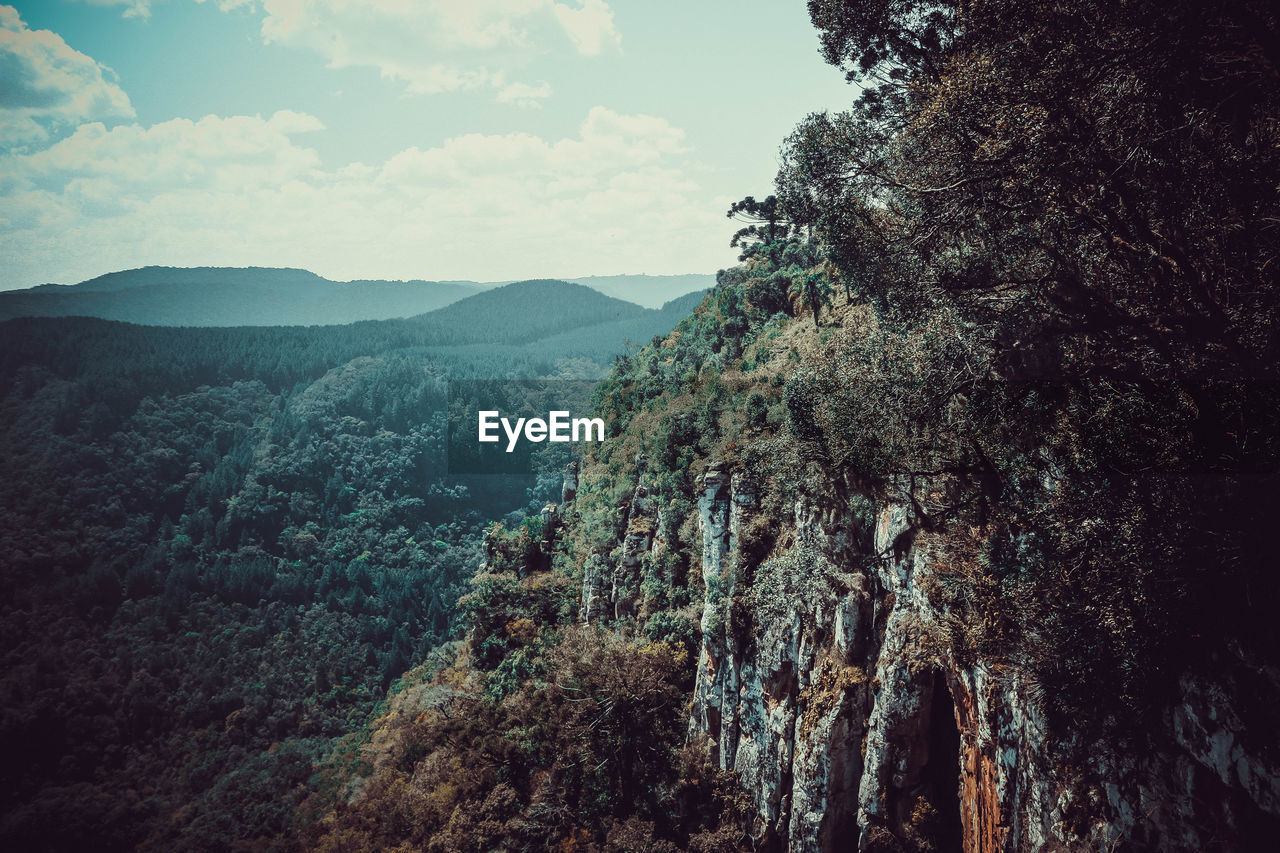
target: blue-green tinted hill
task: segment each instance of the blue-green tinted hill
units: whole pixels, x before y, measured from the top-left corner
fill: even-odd
[[[519,343],[586,326],[643,318],[659,313],[635,304],[605,295],[588,287],[559,280],[531,280],[504,286],[476,294],[420,317],[410,319],[406,324],[419,327],[432,337],[433,342],[445,343],[501,341],[507,343]]]
[[[153,266],[109,273],[73,285],[47,284],[24,290],[0,291],[0,318],[81,316],[158,326],[275,326],[340,325],[354,322],[411,317],[430,312],[477,294],[509,284],[466,281],[393,281],[377,280],[333,281],[306,270],[287,268],[183,268]],[[712,287],[713,275],[646,276],[599,276],[572,280],[594,292],[655,310],[673,298]]]
[[[216,326],[327,325],[416,315],[437,309],[486,287],[472,282],[374,281],[335,282],[301,269],[148,267],[103,275],[75,285],[45,285],[27,290],[0,292],[0,319],[28,316],[88,316],[148,325],[185,326]]]
[[[296,382],[314,380],[328,370],[360,356],[374,356],[398,349],[471,346],[475,350],[455,368],[468,377],[541,376],[560,375],[557,360],[587,360],[574,371],[582,378],[602,376],[627,341],[642,343],[673,328],[702,297],[695,293],[655,310],[617,300],[580,285],[545,280],[514,283],[473,295],[444,308],[415,317],[322,326],[252,326],[217,328],[179,328],[121,323],[86,317],[13,319],[0,325],[0,374],[36,364],[63,377],[82,381],[94,378],[156,391],[177,391],[192,384],[211,384],[256,379],[273,388],[286,388]]]
[[[715,285],[715,275],[708,274],[660,275],[639,275],[594,276],[564,279],[573,283],[584,285],[608,295],[623,299],[650,308],[660,308],[670,301],[694,292],[702,293]]]

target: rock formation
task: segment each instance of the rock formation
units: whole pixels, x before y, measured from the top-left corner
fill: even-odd
[[[714,463],[707,468],[697,509],[705,590],[701,616],[701,645],[687,731],[718,767],[736,773],[756,812],[754,835],[759,849],[788,851],[889,850],[912,838],[937,850],[992,851],[1113,848],[1121,839],[1153,849],[1212,850],[1218,834],[1247,839],[1251,826],[1274,826],[1280,817],[1280,772],[1263,745],[1251,743],[1222,683],[1188,675],[1183,681],[1183,700],[1166,715],[1173,752],[1149,756],[1051,737],[1034,689],[1018,669],[955,659],[943,629],[947,617],[927,595],[931,544],[905,483],[891,500],[877,503],[855,491],[843,499],[797,501],[789,518],[762,521],[792,534],[760,566],[750,566],[742,553],[743,533],[757,511],[757,492],[748,471]],[[634,617],[642,557],[653,547],[655,509],[645,488],[643,457],[613,569],[604,554],[593,555],[586,565],[581,612],[585,622]],[[1259,672],[1238,660],[1233,671]]]

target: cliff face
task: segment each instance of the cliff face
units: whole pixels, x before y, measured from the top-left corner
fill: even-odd
[[[618,370],[598,398],[620,429],[567,470],[560,500],[517,526],[491,528],[484,565],[459,603],[464,639],[399,682],[403,694],[371,728],[368,778],[347,785],[355,794],[314,829],[312,849],[364,849],[676,851],[813,851],[1270,850],[1280,832],[1280,674],[1265,630],[1270,586],[1251,560],[1268,553],[1260,522],[1275,515],[1265,478],[1239,475],[1127,477],[1105,447],[1136,430],[1123,417],[1113,431],[1096,435],[1097,402],[1166,411],[1166,399],[1106,388],[1056,400],[1056,419],[1024,422],[1019,445],[967,429],[938,455],[969,453],[970,464],[939,472],[915,455],[915,476],[880,449],[920,434],[873,418],[863,362],[842,359],[841,347],[868,336],[859,305],[843,305],[817,335],[801,320],[773,322],[748,346],[697,370],[692,365],[732,319],[706,309]],[[962,405],[985,411],[1008,400],[975,385]],[[707,304],[733,307],[734,291],[721,288]],[[1160,445],[1196,431],[1164,426]]]
[[[1280,768],[1266,758],[1267,743],[1248,730],[1235,704],[1246,694],[1241,677],[1277,684],[1273,669],[1225,659],[1218,673],[1183,675],[1180,700],[1169,707],[1153,740],[1168,747],[1152,753],[1116,743],[1089,743],[1068,732],[1051,736],[1038,689],[1017,666],[961,659],[946,639],[949,614],[928,594],[936,551],[905,482],[888,500],[875,500],[847,486],[825,500],[799,499],[786,517],[763,516],[750,471],[714,463],[705,472],[697,513],[705,594],[701,610],[701,645],[688,722],[689,740],[703,743],[711,762],[735,774],[756,812],[752,834],[758,848],[793,851],[938,850],[991,851],[1134,848],[1168,850],[1248,849],[1270,836],[1280,820]],[[652,534],[654,510],[640,459],[639,478],[621,536],[616,569],[598,554],[587,563],[581,614],[586,621],[616,622],[633,615],[642,555],[664,547]],[[755,567],[744,553],[751,528],[770,528],[778,545]]]

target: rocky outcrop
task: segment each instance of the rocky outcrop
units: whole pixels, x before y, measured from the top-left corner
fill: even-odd
[[[711,465],[698,506],[703,580],[702,643],[689,724],[690,737],[705,741],[712,761],[737,773],[757,812],[755,835],[759,848],[798,851],[912,849],[983,851],[1102,849],[1133,842],[1150,849],[1210,849],[1224,824],[1235,837],[1249,837],[1249,822],[1274,827],[1280,817],[1278,768],[1241,739],[1245,729],[1225,697],[1204,681],[1184,680],[1185,701],[1170,713],[1170,731],[1184,751],[1173,757],[1151,758],[1051,739],[1044,718],[1017,670],[954,661],[940,626],[944,619],[924,592],[931,559],[929,535],[914,515],[909,493],[876,505],[854,493],[822,503],[800,501],[787,521],[794,544],[755,567],[744,564],[739,544],[757,499],[747,474]]]
[[[754,838],[757,849],[796,851],[876,850],[999,851],[1113,849],[1127,845],[1153,850],[1223,849],[1221,838],[1273,837],[1280,824],[1280,768],[1274,743],[1249,742],[1248,727],[1230,700],[1260,686],[1280,705],[1280,672],[1237,659],[1218,672],[1183,678],[1183,698],[1166,716],[1168,751],[1155,754],[1052,736],[1034,691],[1016,666],[955,658],[943,629],[947,619],[926,593],[937,554],[908,483],[895,483],[888,499],[872,500],[846,482],[836,495],[798,500],[786,519],[762,517],[757,486],[747,471],[714,462],[705,471],[697,508],[702,582],[701,642],[688,724],[689,739],[705,744],[711,762],[736,775],[755,808]],[[617,509],[615,551],[590,554],[585,562],[580,618],[588,623],[635,619],[664,518],[646,482],[646,458],[639,456],[634,491]],[[772,551],[758,554],[761,529],[772,531]]]
[[[636,457],[637,483],[629,501],[619,508],[617,529],[619,540],[617,561],[611,569],[606,555],[598,553],[589,556],[584,567],[583,590],[578,616],[585,622],[632,619],[637,616],[645,567],[645,558],[653,551],[659,520],[657,502],[651,495],[644,476],[647,459],[643,454]],[[573,488],[576,493],[576,468]]]
[[[636,458],[638,481],[630,503],[630,508],[621,543],[618,561],[614,573],[610,599],[613,606],[613,615],[615,619],[633,618],[637,615],[643,571],[642,561],[652,548],[657,522],[657,511],[656,502],[650,494],[644,479],[645,457]]]
[[[587,557],[583,572],[583,585],[582,596],[579,612],[579,619],[585,623],[596,623],[611,616],[610,596],[612,581],[612,571],[604,554],[592,553]]]
[[[701,565],[706,591],[700,625],[703,642],[698,665],[692,707],[691,731],[703,734],[707,739],[713,760],[725,769],[734,765],[721,754],[726,732],[736,741],[736,730],[725,727],[723,716],[726,696],[733,697],[736,692],[736,672],[730,671],[739,663],[729,656],[727,629],[729,605],[734,580],[728,562],[733,534],[730,527],[730,475],[722,465],[712,464],[704,475],[704,490],[697,507],[702,538]]]
[[[561,505],[569,505],[577,495],[578,485],[579,464],[576,460],[567,464],[563,476],[561,498]]]
[[[576,495],[578,470],[578,462],[573,462],[567,465],[563,475],[562,498],[561,503],[547,502],[538,514],[541,532],[537,556],[518,562],[517,573],[522,576],[536,572],[549,570],[569,505]],[[486,532],[483,542],[483,557],[481,571],[488,571],[494,561],[492,536],[490,532]]]

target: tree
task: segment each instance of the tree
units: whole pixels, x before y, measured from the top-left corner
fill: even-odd
[[[941,0],[811,0],[809,7],[827,59],[861,82],[864,90],[850,111],[808,117],[786,142],[776,197],[777,215],[822,239],[837,270],[883,307],[885,317],[906,323],[944,302],[956,308],[966,329],[984,330],[970,345],[1000,355],[995,366],[1003,375],[1096,372],[1160,376],[1244,371],[1269,375],[1278,361],[1276,247],[1269,225],[1280,212],[1280,157],[1274,122],[1280,103],[1280,23],[1268,5],[1250,0],[1223,5],[1197,0],[1116,4],[1091,0],[1045,8],[1027,0],[1002,0],[977,7]]]
[[[976,633],[964,641],[989,657],[1017,647],[1074,731],[1154,718],[1159,696],[1188,662],[1218,654],[1227,635],[1264,657],[1275,655],[1274,594],[1240,603],[1214,600],[1218,589],[1261,588],[1253,573],[1263,548],[1251,540],[1246,516],[1277,500],[1238,472],[1273,468],[1280,441],[1273,391],[1280,356],[1280,247],[1273,234],[1280,217],[1280,17],[1258,0],[1043,4],[1024,0],[972,4],[937,0],[810,0],[825,56],[864,87],[849,111],[811,115],[787,138],[776,188],[776,214],[820,244],[837,280],[869,307],[865,333],[830,342],[785,393],[794,434],[844,471],[862,477],[929,479],[936,498],[921,516],[940,531],[957,518],[983,531],[971,544],[951,535],[947,602]],[[1196,644],[1178,632],[1193,601],[1204,639]],[[1212,553],[1212,542],[1242,542],[1233,554]],[[1106,618],[1081,620],[1084,599]],[[1102,683],[1115,703],[1094,703]],[[792,292],[801,298],[808,282],[796,276]]]
[[[744,261],[755,254],[752,250],[767,246],[766,253],[774,265],[778,264],[779,253],[783,244],[792,234],[792,225],[784,216],[775,196],[771,195],[759,202],[752,196],[748,196],[730,206],[727,217],[744,223],[744,227],[735,232],[730,242],[730,247],[743,249],[739,259]]]
[[[806,304],[812,311],[816,328],[820,328],[819,312],[823,306],[831,304],[833,288],[824,271],[819,267],[803,270],[793,265],[787,272],[791,282],[787,295],[792,299]]]

